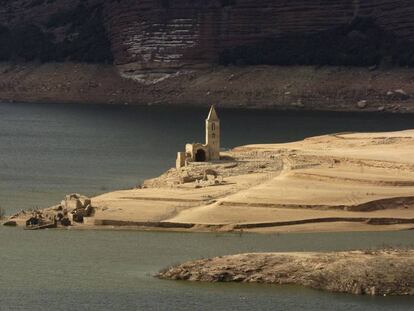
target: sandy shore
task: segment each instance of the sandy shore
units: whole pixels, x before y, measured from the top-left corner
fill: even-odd
[[[192,261],[176,266],[164,269],[156,276],[163,279],[210,282],[232,282],[282,284],[296,284],[329,291],[347,293],[385,296],[390,295],[414,295],[414,250],[385,250],[383,251],[361,251],[330,253],[270,253],[244,254]]]
[[[222,160],[214,163],[193,163],[179,170],[173,168],[157,178],[146,181],[143,186],[136,189],[111,192],[92,198],[92,203],[96,213],[91,217],[86,217],[84,224],[75,224],[74,228],[84,229],[105,228],[152,230],[255,232],[267,233],[276,232],[314,232],[403,230],[414,229],[414,129],[400,132],[378,133],[348,133],[319,136],[292,143],[243,146],[222,154]],[[217,172],[220,177],[202,181],[206,168]],[[25,219],[16,217],[15,221],[22,225]]]

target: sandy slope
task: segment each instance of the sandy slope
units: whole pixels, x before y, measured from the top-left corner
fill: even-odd
[[[254,145],[239,147],[225,154],[225,159],[216,163],[195,163],[179,171],[172,169],[161,176],[145,183],[146,188],[113,192],[93,198],[92,203],[98,208],[94,218],[88,220],[86,224],[158,227],[161,223],[172,229],[184,224],[189,230],[249,230],[262,232],[281,231],[338,231],[361,230],[392,230],[414,228],[414,130],[389,133],[360,133],[327,135],[287,144]],[[223,183],[193,181],[201,178],[206,167],[214,169],[223,177]]]

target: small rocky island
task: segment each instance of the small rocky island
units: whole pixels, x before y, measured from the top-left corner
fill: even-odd
[[[382,296],[395,295],[414,295],[414,250],[380,250],[376,251],[360,251],[329,253],[259,253],[243,254],[191,261],[177,266],[171,267],[159,272],[156,276],[162,279],[210,282],[233,282],[279,284],[295,284],[328,291],[364,295],[378,295]]]

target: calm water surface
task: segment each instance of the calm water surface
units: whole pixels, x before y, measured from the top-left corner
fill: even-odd
[[[261,310],[412,310],[414,302],[413,298],[365,297],[327,293],[290,286],[285,287],[235,284],[193,284],[157,280],[150,276],[161,268],[188,259],[244,252],[261,251],[340,250],[391,245],[414,246],[414,232],[262,235],[201,234],[83,231],[54,231],[32,232],[0,227],[0,310]],[[193,109],[115,106],[0,104],[0,205],[10,213],[23,208],[48,206],[57,202],[67,193],[76,192],[92,195],[115,189],[130,188],[149,177],[155,176],[174,165],[176,151],[181,150],[185,142],[202,141],[204,136],[203,122],[207,109]],[[223,131],[223,146],[230,147],[251,143],[282,142],[291,141],[314,135],[347,131],[384,131],[414,128],[414,116],[389,115],[317,113],[301,113],[266,111],[219,110]]]
[[[33,232],[14,229],[0,228],[0,310],[316,310],[412,310],[414,299],[405,297],[362,297],[345,294],[335,294],[292,286],[277,286],[238,284],[201,284],[158,280],[152,277],[160,268],[179,262],[197,258],[244,252],[277,251],[287,251],[340,250],[391,245],[414,246],[414,232],[378,233],[298,234],[272,235],[258,235],[206,234],[90,231],[84,232],[70,230]]]

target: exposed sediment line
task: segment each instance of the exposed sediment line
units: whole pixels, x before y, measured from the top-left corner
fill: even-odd
[[[337,210],[366,212],[379,210],[390,209],[394,209],[403,208],[414,204],[414,197],[398,197],[394,198],[389,198],[376,200],[372,200],[368,202],[360,204],[354,205],[341,205],[343,204],[335,205],[307,204],[292,204],[270,203],[248,202],[226,201],[221,201],[218,206],[229,207],[244,207],[249,208],[253,207],[262,208],[272,208],[295,209],[329,210]]]
[[[350,111],[414,112],[414,85],[411,81],[411,71],[407,69],[394,69],[372,72],[364,68],[331,68],[266,66],[244,67],[218,67],[179,74],[149,85],[138,83],[134,80],[122,78],[117,68],[111,65],[98,65],[75,63],[35,63],[20,65],[12,63],[0,63],[0,102],[68,103],[121,104],[140,105],[189,106],[208,107],[212,102],[219,103],[220,107],[270,108],[294,110],[317,110]],[[395,96],[387,96],[386,92],[401,89],[408,94],[409,98],[405,100]],[[367,100],[367,105],[363,110],[356,105],[361,100]]]
[[[196,199],[186,199],[174,198],[170,198],[158,197],[160,198],[154,197],[120,197],[120,199],[128,200],[147,201],[158,201],[162,202],[163,201],[170,202],[189,203],[205,203],[210,201],[201,199],[200,200]]]
[[[195,224],[180,223],[166,222],[144,222],[117,220],[112,220],[98,219],[94,221],[95,226],[96,225],[107,226],[117,226],[121,227],[125,226],[138,227],[146,227],[159,228],[180,229],[189,229],[195,226],[193,225]]]
[[[414,185],[414,180],[380,180],[370,179],[354,178],[335,176],[331,176],[319,174],[302,172],[300,173],[293,173],[293,177],[306,178],[311,180],[326,181],[340,181],[352,183],[352,182],[356,182],[360,184],[378,185],[383,186],[413,187]]]
[[[246,229],[261,228],[282,226],[297,225],[304,224],[317,223],[340,222],[362,222],[373,225],[385,225],[408,224],[414,224],[414,219],[394,218],[379,218],[347,217],[329,217],[327,218],[321,218],[305,219],[290,221],[273,222],[265,223],[239,224],[235,225],[233,229]]]
[[[330,218],[322,218],[306,219],[291,221],[256,223],[251,223],[237,224],[232,226],[233,230],[247,229],[264,228],[284,226],[317,223],[342,222],[359,222],[374,225],[386,225],[409,224],[414,224],[414,219],[394,218],[380,218],[346,217],[332,217]],[[207,229],[220,229],[229,226],[229,224],[201,224],[191,223],[165,222],[161,221],[157,222],[148,221],[144,222],[136,221],[102,219],[101,219],[94,219],[94,225],[107,226],[113,226],[126,227],[124,226],[135,227],[162,228],[179,229],[190,229],[196,227],[203,227]]]

